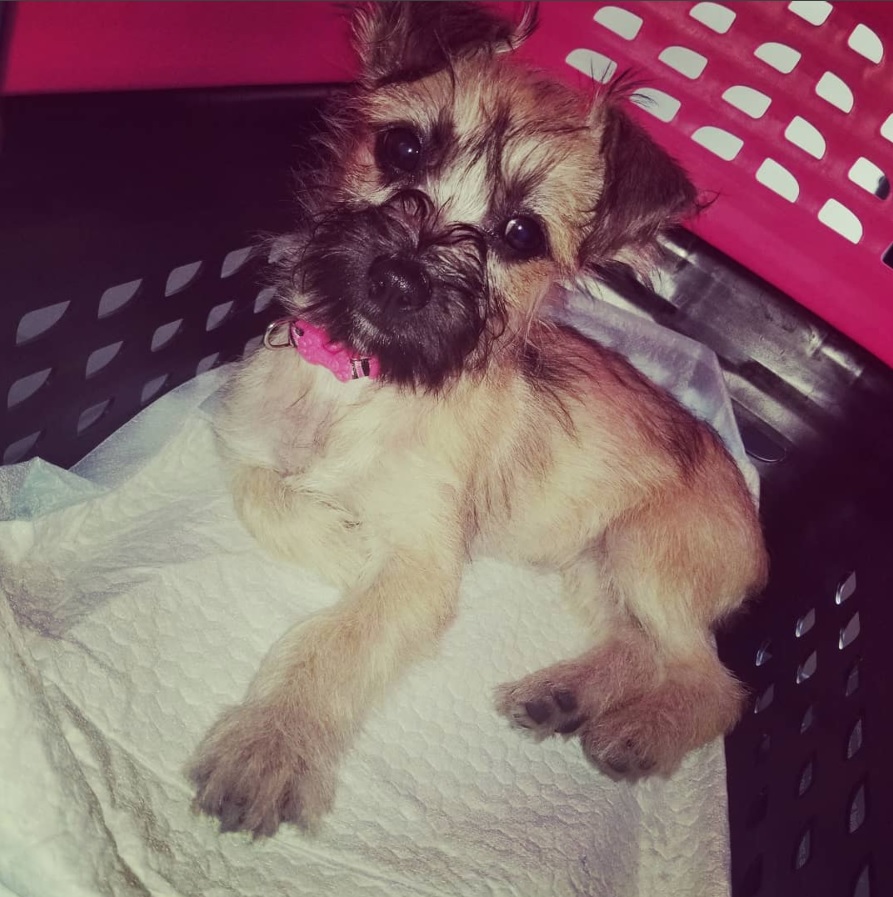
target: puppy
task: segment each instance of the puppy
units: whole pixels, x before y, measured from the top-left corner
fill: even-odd
[[[611,775],[669,774],[687,752],[726,732],[739,717],[743,690],[716,657],[710,629],[762,586],[768,568],[757,515],[738,470],[713,432],[634,371],[625,360],[548,319],[552,288],[623,263],[644,267],[661,229],[693,211],[697,194],[685,175],[621,110],[622,89],[587,97],[518,63],[511,53],[534,28],[534,14],[514,26],[475,3],[387,3],[356,10],[353,30],[362,65],[360,84],[332,121],[325,172],[304,192],[305,218],[282,258],[279,298],[288,312],[236,374],[216,428],[231,466],[235,505],[244,524],[267,551],[320,572],[344,594],[334,607],[296,625],[270,650],[242,703],[226,712],[205,736],[190,767],[196,809],[219,818],[223,829],[269,836],[285,821],[311,829],[332,806],[338,765],[372,705],[414,660],[432,651],[456,612],[460,579],[469,554],[480,552],[560,571],[568,601],[592,638],[589,651],[499,688],[495,706],[514,725],[540,735],[577,736],[588,759]]]

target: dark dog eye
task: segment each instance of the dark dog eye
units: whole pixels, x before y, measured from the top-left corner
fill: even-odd
[[[417,135],[408,128],[396,127],[385,132],[378,138],[378,150],[379,162],[387,168],[395,169],[404,173],[414,173],[420,165],[422,150],[421,142]]]
[[[524,257],[529,258],[542,253],[545,248],[545,238],[541,227],[534,219],[522,216],[510,218],[506,223],[503,232],[503,238],[509,247]]]

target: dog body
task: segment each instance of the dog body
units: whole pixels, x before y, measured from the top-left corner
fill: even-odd
[[[476,4],[384,4],[361,12],[357,26],[364,81],[335,129],[326,194],[309,202],[308,224],[290,243],[280,297],[291,313],[381,365],[381,377],[339,382],[326,367],[310,364],[290,347],[257,350],[234,379],[216,429],[232,466],[235,504],[248,529],[272,553],[316,570],[343,590],[340,603],[290,630],[267,656],[243,703],[224,714],[204,739],[191,768],[198,809],[219,817],[223,828],[270,835],[283,820],[312,828],[332,804],[338,762],[372,706],[402,669],[431,650],[456,612],[460,578],[468,556],[477,551],[561,571],[568,600],[592,635],[590,651],[500,688],[496,705],[513,723],[538,735],[578,735],[588,758],[611,774],[670,773],[688,751],[726,731],[738,718],[742,691],[715,656],[710,629],[763,583],[767,565],[756,514],[740,475],[715,435],[613,354],[547,319],[554,285],[645,254],[657,233],[691,206],[695,195],[684,174],[618,111],[616,97],[588,98],[517,65],[508,52],[532,26],[526,19],[517,31]]]

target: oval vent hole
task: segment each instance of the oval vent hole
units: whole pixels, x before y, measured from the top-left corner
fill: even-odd
[[[234,306],[234,301],[229,301],[213,307],[208,314],[206,322],[206,331],[210,332],[220,327],[229,316]]]
[[[53,368],[47,368],[18,379],[10,387],[7,397],[7,409],[10,409],[32,397],[48,382]]]
[[[69,301],[62,302],[30,311],[23,315],[19,321],[16,336],[16,345],[23,345],[46,333],[60,321],[70,305]]]
[[[256,297],[254,304],[254,313],[260,313],[266,310],[271,304],[276,292],[275,288],[271,287],[268,287],[261,290]]]
[[[755,704],[754,708],[754,712],[758,714],[764,711],[772,704],[774,697],[774,684],[770,684],[760,695]]]
[[[599,83],[607,83],[614,75],[618,67],[616,62],[603,54],[593,50],[579,48],[574,50],[566,57],[565,62],[573,68]],[[284,244],[278,248],[274,245],[271,255],[271,261],[276,261],[287,254],[287,249]]]
[[[106,367],[119,353],[123,345],[122,340],[93,351],[88,357],[85,370],[85,374],[88,379]]]
[[[755,658],[755,666],[759,667],[770,661],[772,658],[772,638],[766,638],[761,644],[756,653]]]
[[[834,199],[829,199],[819,211],[818,217],[821,222],[854,244],[858,244],[862,238],[863,230],[861,222],[853,212]]]
[[[707,64],[707,58],[701,54],[688,48],[679,46],[671,46],[666,48],[659,54],[658,59],[666,65],[688,78],[692,80],[699,78]]]
[[[860,618],[857,611],[841,630],[839,640],[839,649],[843,650],[853,643],[858,637],[860,633]]]
[[[784,133],[786,139],[816,159],[820,159],[824,156],[826,149],[826,142],[821,133],[810,123],[799,116],[795,116],[788,125]]]
[[[722,95],[723,100],[735,108],[743,112],[753,119],[759,119],[765,114],[771,103],[771,99],[765,94],[755,89],[742,85],[734,85],[726,90]]]
[[[98,319],[103,319],[120,310],[138,296],[143,279],[137,279],[129,282],[113,286],[105,290],[101,296],[99,302],[97,315]]]
[[[883,57],[883,44],[878,35],[871,29],[863,24],[858,24],[851,33],[846,44],[854,51],[875,64],[880,63]]]
[[[43,432],[37,431],[22,438],[8,445],[3,454],[3,464],[14,464],[25,458],[28,453],[34,448]]]
[[[854,105],[854,97],[852,91],[844,81],[836,75],[830,72],[825,72],[816,84],[815,91],[818,96],[845,113],[849,113]]]
[[[736,17],[736,13],[724,6],[713,2],[699,2],[689,12],[690,16],[717,33],[724,34],[728,32]]]
[[[861,869],[852,893],[852,897],[872,897],[871,890],[871,869],[870,862],[866,862]]]
[[[181,329],[183,322],[182,318],[178,320],[162,325],[156,329],[153,335],[151,343],[151,351],[156,352],[171,342]]]
[[[811,854],[811,832],[812,828],[811,823],[804,829],[798,842],[795,852],[793,861],[794,869],[799,870],[803,868],[809,861]]]
[[[835,602],[838,606],[844,603],[856,592],[857,581],[856,572],[853,571],[841,581],[838,585],[835,596]]]
[[[760,166],[755,175],[758,182],[769,188],[774,192],[791,202],[795,202],[799,196],[799,184],[795,177],[785,168],[778,163],[767,157]]]
[[[864,823],[866,816],[867,806],[865,782],[863,781],[858,786],[850,802],[848,817],[848,830],[849,834],[855,833]]]
[[[798,668],[796,678],[797,684],[801,684],[813,676],[817,668],[817,652],[813,651]]]
[[[801,53],[787,45],[775,42],[762,43],[754,52],[754,55],[771,67],[784,74],[788,74],[795,68],[801,57]]]
[[[832,4],[826,0],[794,0],[788,4],[788,9],[806,21],[813,25],[818,26],[823,24],[832,10]]]
[[[815,723],[816,716],[815,705],[811,703],[806,709],[801,719],[800,730],[801,735],[809,731]]]
[[[255,247],[249,246],[228,252],[224,259],[221,268],[221,278],[226,278],[231,276],[243,267],[251,257]]]
[[[799,618],[795,627],[795,634],[797,638],[803,637],[806,634],[812,629],[815,623],[815,609],[810,609],[807,613]]]
[[[221,353],[213,353],[213,354],[206,356],[200,360],[196,368],[196,374],[198,375],[206,372],[210,370],[215,366],[219,359]]]
[[[635,104],[649,113],[659,120],[665,122],[671,122],[681,107],[681,102],[667,93],[653,88],[646,87],[637,90],[631,99]]]
[[[846,681],[845,688],[845,697],[850,697],[858,690],[860,683],[860,665],[859,661],[856,661],[849,670]]]
[[[812,784],[814,775],[814,754],[802,768],[799,778],[798,785],[798,797],[802,797],[808,791]]]
[[[732,161],[738,154],[743,146],[743,140],[723,129],[711,126],[706,126],[697,129],[690,138],[726,161]]]
[[[846,759],[849,760],[858,753],[862,746],[862,718],[856,719],[856,721],[851,729],[848,737],[846,753]]]
[[[627,10],[612,6],[605,6],[598,10],[593,17],[595,21],[610,31],[626,40],[633,40],[639,32],[643,23],[642,18],[634,13]]]
[[[890,194],[890,183],[883,171],[874,163],[864,157],[859,157],[848,172],[849,179],[868,192],[881,199],[887,199]]]
[[[141,404],[145,404],[155,398],[168,380],[169,375],[165,374],[148,381],[143,387],[141,394]]]
[[[252,353],[262,345],[263,338],[260,334],[248,340],[245,344],[243,352],[246,355]]]
[[[97,423],[107,412],[111,405],[111,398],[91,406],[82,411],[79,417],[77,425],[77,433],[80,434]]]
[[[180,266],[171,270],[167,278],[165,289],[165,296],[168,297],[175,295],[185,290],[198,279],[203,267],[201,260],[184,265]]]

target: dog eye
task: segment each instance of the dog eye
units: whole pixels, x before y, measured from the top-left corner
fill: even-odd
[[[522,216],[510,218],[506,223],[503,230],[503,238],[510,248],[524,257],[529,258],[542,253],[545,247],[545,238],[541,227],[534,219]]]
[[[415,133],[408,128],[398,127],[389,130],[380,135],[378,142],[378,152],[379,160],[385,167],[398,170],[404,173],[414,173],[420,165],[422,150],[421,141]]]

